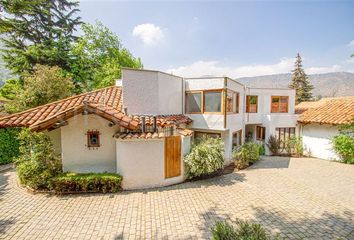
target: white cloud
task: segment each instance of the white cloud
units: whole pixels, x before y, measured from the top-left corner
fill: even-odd
[[[172,69],[168,69],[167,72],[186,77],[214,76],[228,76],[232,78],[251,76],[267,75],[281,73],[285,73],[290,72],[293,67],[294,59],[292,58],[283,58],[278,63],[266,65],[260,64],[240,66],[238,67],[222,66],[219,61],[198,61],[186,66],[182,66],[177,68]]]
[[[151,46],[156,44],[161,41],[164,37],[164,34],[161,28],[160,27],[150,23],[143,23],[145,24],[141,24],[134,27],[133,32],[132,31],[133,36],[139,37],[143,42],[146,45]]]
[[[277,74],[282,73],[290,73],[294,66],[295,58],[282,58],[279,62],[272,64],[259,64],[239,66],[231,67],[233,66],[224,66],[218,61],[203,61],[203,60],[195,62],[189,65],[172,68],[165,71],[171,73],[185,77],[191,77],[214,76],[227,76],[232,78],[247,77],[256,76]],[[340,65],[334,65],[330,66],[323,66],[309,67],[304,69],[307,74],[313,74],[334,72],[341,71],[350,71],[349,68],[344,69],[344,67]]]
[[[353,40],[347,45],[350,47],[354,47],[354,40]]]

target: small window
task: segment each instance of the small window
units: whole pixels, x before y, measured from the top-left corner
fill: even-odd
[[[257,108],[258,104],[258,96],[251,95],[247,95],[246,102],[246,112],[249,113],[257,113],[258,107]]]
[[[100,135],[99,131],[88,131],[87,134],[87,146],[90,147],[100,147]]]
[[[228,113],[239,113],[239,93],[228,90],[227,95],[226,108]]]
[[[265,139],[265,127],[257,126],[256,129],[256,139],[260,141],[264,141]]]
[[[186,93],[186,113],[201,113],[201,109],[202,103],[201,105],[202,93],[200,92],[194,92],[192,93]]]
[[[222,92],[220,91],[208,91],[204,92],[204,112],[211,113],[217,113],[221,112]]]
[[[287,113],[288,111],[288,96],[272,96],[271,101],[271,112],[274,113]]]

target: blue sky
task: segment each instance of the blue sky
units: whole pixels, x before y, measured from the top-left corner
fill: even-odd
[[[181,1],[177,2],[165,1],[153,2],[85,0],[80,2],[81,15],[84,21],[92,23],[97,19],[119,36],[124,46],[128,48],[134,55],[141,58],[145,68],[166,71],[182,76],[225,75],[232,77],[250,76],[288,72],[292,69],[294,58],[298,51],[302,56],[307,73],[320,73],[338,71],[349,71],[354,72],[354,58],[349,58],[354,51],[354,1],[298,1],[294,2],[286,1],[259,1],[255,2],[217,1],[199,1],[193,2]]]

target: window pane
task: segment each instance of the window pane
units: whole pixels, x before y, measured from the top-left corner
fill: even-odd
[[[272,103],[278,103],[279,102],[279,98],[277,97],[273,97],[272,99]]]
[[[221,92],[204,92],[204,111],[207,112],[221,112]]]
[[[186,96],[186,113],[191,113],[195,112],[196,113],[200,113],[201,111],[201,93],[187,93]]]
[[[227,94],[227,99],[226,104],[227,112],[232,112],[236,111],[234,109],[234,104],[233,106],[235,96],[234,96],[235,94],[234,93],[229,91]]]

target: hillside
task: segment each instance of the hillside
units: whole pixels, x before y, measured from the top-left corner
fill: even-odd
[[[315,74],[309,75],[309,81],[313,84],[315,88],[313,92],[315,96],[329,97],[338,96],[354,96],[354,73],[344,72],[333,72],[335,73]],[[291,80],[291,73],[287,74],[281,74],[261,76],[240,78],[236,80],[241,82],[248,86],[253,87],[261,87],[282,88],[287,87]]]

